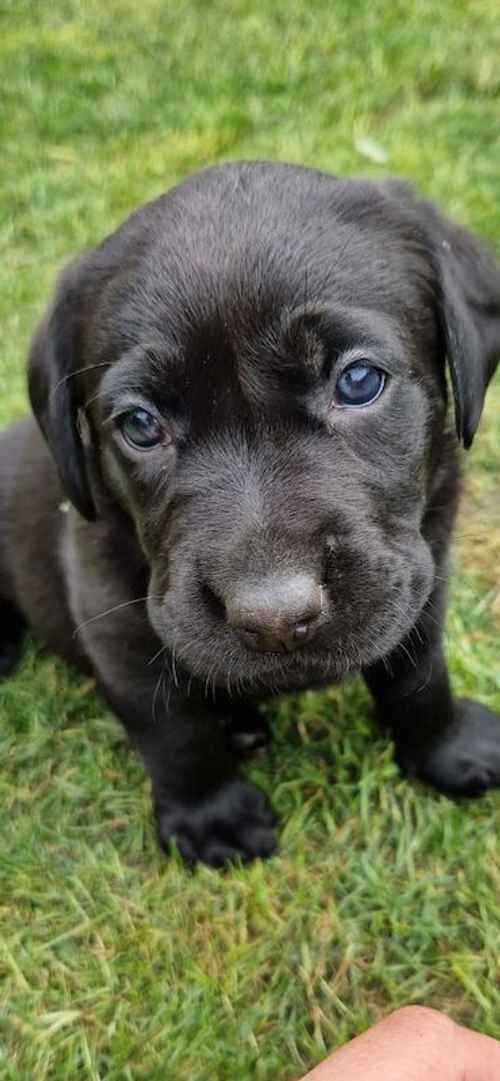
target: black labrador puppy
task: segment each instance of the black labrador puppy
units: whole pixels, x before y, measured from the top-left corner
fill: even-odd
[[[447,549],[458,500],[457,443],[470,447],[500,349],[500,273],[481,244],[396,180],[340,179],[293,165],[244,161],[204,170],[135,213],[99,247],[70,265],[61,277],[54,303],[34,336],[29,363],[29,387],[34,416],[9,428],[0,440],[0,663],[5,673],[15,661],[25,622],[58,653],[94,673],[100,689],[125,725],[151,776],[159,838],[167,849],[173,838],[186,861],[219,865],[237,854],[246,860],[273,851],[273,815],[263,794],[239,774],[236,753],[265,737],[255,702],[279,691],[322,685],[361,670],[394,740],[400,768],[450,794],[477,794],[500,782],[500,717],[477,702],[452,698],[442,647]],[[456,435],[447,424],[447,368],[453,393]]]

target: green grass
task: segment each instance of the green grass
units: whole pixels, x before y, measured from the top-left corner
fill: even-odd
[[[425,1002],[500,1038],[500,865],[497,793],[475,803],[453,803],[398,777],[389,745],[375,732],[368,696],[360,684],[281,701],[274,712],[276,737],[271,754],[250,772],[270,792],[283,824],[279,854],[271,862],[220,874],[201,867],[194,875],[157,852],[150,817],[148,786],[118,727],[90,686],[32,644],[16,677],[1,685],[0,982],[0,1072],[5,1081],[233,1081],[284,1081],[297,1077],[332,1048],[402,1002]],[[346,0],[313,2],[221,0],[3,0],[0,9],[1,102],[0,259],[0,422],[6,422],[25,410],[24,358],[30,333],[64,259],[108,233],[133,206],[154,195],[193,168],[224,158],[267,156],[312,164],[337,172],[402,173],[495,245],[500,235],[499,24],[496,0]],[[500,620],[498,479],[500,386],[496,382],[480,436],[467,459],[467,492],[457,540],[447,646],[456,688],[499,707],[498,644]]]

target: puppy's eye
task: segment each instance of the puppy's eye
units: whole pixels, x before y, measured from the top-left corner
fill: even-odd
[[[125,413],[119,418],[118,425],[123,436],[127,443],[135,449],[148,450],[165,441],[165,431],[159,420],[145,409],[138,407]]]
[[[337,379],[335,390],[334,404],[338,406],[353,407],[365,406],[373,403],[380,395],[384,389],[386,378],[385,373],[376,367],[364,361],[357,361],[345,369]]]

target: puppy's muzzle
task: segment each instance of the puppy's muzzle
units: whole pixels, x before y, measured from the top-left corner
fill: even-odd
[[[274,574],[255,580],[249,580],[239,583],[234,593],[226,603],[226,620],[237,633],[246,647],[257,652],[289,652],[299,649],[312,641],[322,621],[323,588],[314,578],[303,574]]]

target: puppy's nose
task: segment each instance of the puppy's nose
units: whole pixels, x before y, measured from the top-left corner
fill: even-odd
[[[322,588],[316,580],[308,575],[271,575],[256,581],[248,581],[240,584],[226,606],[227,622],[237,631],[247,647],[257,651],[289,651],[298,649],[312,640],[319,626],[322,608]]]

